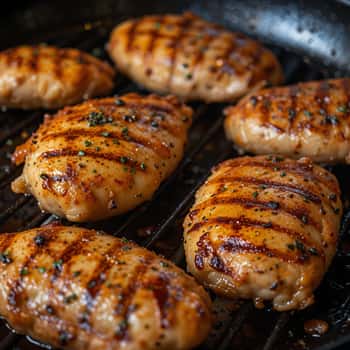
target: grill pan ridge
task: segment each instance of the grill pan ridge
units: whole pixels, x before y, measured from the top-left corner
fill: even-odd
[[[295,313],[277,313],[269,309],[261,310],[255,309],[250,301],[238,303],[213,297],[215,322],[213,331],[208,340],[197,350],[222,350],[237,349],[246,350],[301,349],[330,350],[350,341],[350,211],[349,207],[350,195],[350,166],[335,166],[327,168],[337,175],[342,188],[345,211],[342,223],[341,236],[337,255],[321,286],[317,291],[315,305],[304,311]],[[237,156],[230,143],[225,139],[222,127],[223,117],[222,110],[225,105],[207,105],[193,102],[195,117],[184,158],[174,174],[162,184],[152,200],[142,205],[128,214],[104,222],[84,225],[91,228],[102,229],[111,234],[128,238],[172,260],[181,267],[185,268],[181,226],[184,216],[193,202],[194,193],[207,177],[212,166],[225,159]],[[33,197],[16,195],[10,191],[10,183],[19,174],[20,169],[11,165],[9,158],[15,147],[30,135],[37,127],[42,120],[43,112],[2,111],[0,117],[0,232],[9,232],[32,228],[57,220],[55,216],[40,212]],[[45,42],[59,46],[76,47],[107,59],[103,48],[112,27],[125,18],[118,17],[105,19],[64,28],[60,33],[46,34]],[[338,74],[335,70],[324,70],[307,63],[298,55],[273,45],[272,50],[277,54],[283,66],[287,83],[332,77]],[[25,337],[11,332],[4,322],[0,322],[0,350],[20,349],[24,350],[39,349],[37,344]],[[319,319],[327,321],[330,327],[329,331],[321,337],[317,338],[305,334],[303,328],[304,320]],[[120,94],[132,91],[147,92],[124,77],[119,77],[114,94]],[[38,43],[43,41],[43,36],[31,38],[30,42]]]

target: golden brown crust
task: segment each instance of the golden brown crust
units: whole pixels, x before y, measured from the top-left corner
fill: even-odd
[[[108,51],[119,69],[150,90],[175,94],[189,100],[198,99],[209,102],[230,101],[244,94],[263,81],[268,81],[273,84],[281,83],[283,79],[280,65],[274,55],[257,42],[239,33],[233,33],[217,25],[206,21],[190,13],[179,15],[146,16],[138,19],[129,20],[117,26],[112,33],[108,45]]]
[[[130,242],[94,231],[80,228],[51,225],[15,234],[1,234],[0,239],[0,313],[18,332],[27,334],[38,340],[58,348],[77,350],[84,349],[121,349],[130,350],[173,349],[184,350],[192,348],[204,340],[208,334],[211,322],[210,307],[210,300],[204,289],[196,284],[194,280],[170,262]]]
[[[259,156],[238,158],[226,161],[218,165],[204,185],[197,191],[195,203],[184,222],[185,248],[189,270],[198,280],[218,293],[230,297],[271,300],[275,309],[279,311],[304,308],[313,302],[313,292],[322,279],[335,253],[342,209],[339,186],[335,176],[304,158],[298,161],[291,160],[276,156]]]
[[[112,91],[115,72],[110,65],[88,54],[75,49],[46,46],[20,46],[0,52],[0,105],[13,108],[31,109],[36,108],[57,108],[76,103],[88,98],[105,95]]]
[[[47,116],[41,127],[24,145],[17,147],[12,159],[17,165],[25,161],[23,175],[12,184],[12,189],[17,193],[28,192],[33,194],[39,201],[41,208],[78,222],[102,219],[128,211],[144,201],[150,199],[160,184],[175,168],[181,159],[187,137],[187,131],[191,124],[192,109],[179,102],[174,96],[160,97],[155,95],[143,96],[133,93],[119,97],[90,100],[82,104],[65,108],[53,116]]]
[[[350,78],[338,79],[300,83],[295,85],[265,89],[254,93],[242,100],[236,105],[226,109],[226,116],[225,127],[228,137],[234,141],[237,146],[251,152],[259,154],[276,153],[295,158],[306,156],[318,162],[350,162],[350,157]]]

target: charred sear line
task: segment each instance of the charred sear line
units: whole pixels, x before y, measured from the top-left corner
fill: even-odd
[[[261,221],[250,219],[246,217],[242,216],[236,218],[234,217],[219,216],[214,218],[207,219],[206,221],[198,222],[193,225],[188,232],[188,234],[200,230],[204,230],[208,231],[211,229],[208,227],[223,226],[227,226],[238,232],[241,228],[252,227],[257,228],[263,230],[270,230],[274,232],[285,234],[293,239],[301,242],[311,249],[311,248],[315,247],[315,243],[311,238],[311,240],[306,237],[300,232],[284,227],[272,222]],[[317,249],[320,253],[320,256],[324,257],[324,248],[318,245]]]
[[[115,311],[116,314],[121,317],[121,323],[117,327],[115,334],[116,339],[121,340],[129,340],[128,328],[129,330],[129,319],[131,315],[135,310],[135,305],[132,304],[134,297],[138,290],[143,284],[143,278],[144,274],[148,271],[148,268],[154,259],[154,256],[148,256],[141,262],[136,266],[134,272],[128,276],[128,284],[120,293]]]
[[[127,53],[133,49],[134,40],[135,38],[135,34],[137,33],[137,28],[139,24],[139,20],[137,19],[135,19],[131,24],[128,29],[127,33],[125,33],[127,39],[125,45]]]
[[[312,172],[312,165],[308,164],[304,164],[292,162],[292,163],[277,162],[272,162],[268,160],[264,161],[253,160],[249,160],[242,162],[238,162],[234,160],[230,163],[230,168],[232,169],[236,167],[254,167],[269,168],[273,169],[277,167],[282,171],[290,172],[290,173],[299,175],[308,180],[316,183],[320,183],[334,192],[335,192],[336,187],[333,181],[328,181],[325,177],[319,176]]]
[[[96,305],[96,299],[100,292],[107,275],[109,271],[115,263],[115,259],[116,259],[124,252],[120,249],[123,244],[117,239],[112,245],[100,260],[87,284],[86,308],[84,314],[84,323],[83,327],[89,324],[89,318],[92,313],[94,308]],[[113,259],[107,258],[111,255],[113,255]]]
[[[279,202],[270,201],[254,200],[250,198],[242,198],[244,197],[237,198],[226,196],[224,197],[214,197],[207,200],[197,205],[195,209],[199,209],[203,210],[211,206],[219,205],[232,204],[236,204],[248,209],[251,208],[259,208],[262,210],[269,210],[276,213],[284,213],[300,220],[303,224],[307,224],[317,229],[317,230],[321,230],[321,225],[313,220],[310,216],[305,208],[297,208],[289,207]],[[304,219],[307,218],[307,221]]]
[[[121,132],[112,132],[106,129],[99,128],[98,130],[71,129],[56,133],[51,133],[46,135],[42,137],[41,141],[45,140],[45,141],[57,138],[63,138],[69,140],[80,137],[88,137],[92,138],[98,137],[102,139],[107,138],[103,135],[104,131],[108,133],[108,138],[112,139],[116,139],[119,141],[129,142],[149,149],[156,153],[164,157],[168,157],[170,153],[169,148],[162,143],[161,142],[157,142],[155,138],[149,140],[145,137],[135,136],[137,135],[132,135],[131,130],[128,131],[128,136],[126,141]]]
[[[149,40],[148,45],[145,49],[145,55],[147,56],[151,56],[153,55],[153,51],[160,34],[160,28],[164,21],[164,16],[160,16],[156,18],[157,22],[157,25],[154,25],[154,28],[150,31],[149,32]],[[140,34],[138,33],[137,33],[138,35]]]
[[[139,170],[141,171],[140,165],[137,161],[130,159],[130,157],[122,155],[117,155],[113,153],[100,152],[89,150],[84,150],[82,157],[88,157],[98,159],[102,159],[119,163],[124,165],[125,163],[122,159],[128,159],[128,165],[135,167],[135,171]],[[74,156],[79,156],[79,150],[75,150],[70,148],[64,148],[62,149],[54,150],[43,152],[40,156],[40,158],[45,159],[53,158],[57,157]],[[146,170],[141,170],[144,171]]]
[[[277,258],[290,263],[303,264],[308,260],[309,256],[304,252],[298,250],[293,252],[293,254],[284,253],[276,249],[269,248],[264,245],[258,245],[236,236],[233,236],[228,238],[222,243],[218,249],[219,252],[227,251],[231,253],[240,253],[261,254],[271,258]]]
[[[31,249],[31,253],[27,255],[20,268],[18,278],[10,282],[11,286],[11,292],[8,297],[9,305],[12,310],[17,310],[18,305],[20,305],[22,300],[24,300],[27,296],[23,287],[23,279],[28,275],[32,274],[31,267],[33,262],[35,258],[44,248],[55,236],[55,231],[53,230],[43,228],[37,232],[40,233],[40,237],[45,241],[45,245],[40,245],[36,243],[36,239],[38,236],[34,237],[29,247],[27,245],[28,253]]]
[[[241,177],[225,176],[223,177],[217,177],[209,183],[232,182],[239,182],[245,184],[250,184],[263,186],[267,188],[273,188],[278,190],[282,192],[289,192],[297,194],[301,196],[305,199],[320,205],[321,201],[320,197],[310,191],[305,189],[300,186],[296,186],[285,183],[281,183],[269,180],[250,177]]]
[[[191,16],[184,16],[178,25],[179,27],[179,31],[177,36],[173,38],[172,45],[172,50],[170,55],[169,56],[169,60],[171,65],[169,69],[170,73],[169,76],[169,80],[167,85],[167,89],[170,90],[171,85],[177,63],[178,51],[181,47],[183,44],[184,39],[188,36],[187,31],[191,26],[193,21],[193,17]]]

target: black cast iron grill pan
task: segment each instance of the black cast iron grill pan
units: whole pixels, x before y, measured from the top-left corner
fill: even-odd
[[[208,341],[199,348],[205,350],[216,349],[220,350],[237,349],[243,350],[306,349],[329,350],[350,341],[350,212],[349,208],[350,192],[350,166],[336,166],[329,169],[337,175],[342,187],[345,212],[342,223],[341,236],[338,253],[330,270],[317,293],[315,305],[304,311],[295,313],[276,313],[267,307],[264,311],[255,309],[250,301],[236,303],[214,297],[214,312],[216,319],[213,331]],[[181,224],[186,213],[193,202],[193,195],[209,174],[210,168],[222,160],[237,156],[230,143],[225,139],[222,127],[223,117],[222,113],[223,105],[208,105],[197,103],[192,105],[195,111],[195,118],[185,156],[180,165],[172,176],[162,184],[151,202],[147,202],[128,214],[101,223],[84,225],[93,228],[102,229],[111,234],[128,238],[172,260],[185,269]],[[10,189],[10,183],[21,171],[10,163],[9,157],[14,148],[30,135],[41,122],[43,113],[37,112],[1,111],[0,118],[0,232],[18,231],[35,227],[57,220],[53,215],[40,212],[34,198],[13,194]],[[46,34],[46,42],[60,46],[74,46],[106,59],[103,48],[111,28],[122,18],[118,18],[76,25],[53,35]],[[320,70],[318,66],[308,64],[299,56],[274,45],[273,49],[282,63],[288,83],[326,78],[336,75],[336,70]],[[29,338],[11,332],[2,321],[0,327],[0,350],[22,349],[20,350],[40,349]],[[304,320],[321,319],[329,323],[329,331],[321,337],[313,337],[304,333]],[[115,93],[120,94],[131,91],[146,92],[124,77],[119,79]],[[30,39],[31,43],[43,42],[43,35]]]

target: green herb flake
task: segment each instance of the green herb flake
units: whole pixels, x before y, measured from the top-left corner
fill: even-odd
[[[160,261],[160,266],[165,268],[169,267],[169,264],[168,263],[164,261]]]
[[[38,271],[42,274],[46,272],[46,268],[44,267],[38,267]]]
[[[280,177],[285,177],[286,176],[286,172],[284,171],[283,170],[280,174]]]
[[[100,135],[104,137],[108,137],[110,134],[109,132],[105,131],[103,133],[102,131]]]
[[[73,293],[69,295],[64,298],[64,302],[65,304],[69,304],[78,299],[78,298],[77,294]]]
[[[77,155],[80,156],[85,156],[85,152],[83,150],[79,150],[81,151],[78,151]]]
[[[20,275],[23,276],[25,276],[29,274],[29,272],[28,268],[24,267],[20,270]]]
[[[73,273],[73,277],[77,277],[80,276],[81,272],[79,271],[74,271]]]
[[[57,270],[61,270],[62,268],[63,260],[61,259],[58,260],[53,262],[53,267]]]
[[[116,99],[115,102],[116,105],[121,106],[125,105],[125,102],[121,99]]]
[[[121,163],[124,164],[126,164],[128,162],[128,158],[124,156],[122,156],[119,158]]]
[[[105,123],[110,123],[114,120],[110,117],[105,116],[102,112],[91,112],[88,116],[88,124],[90,127],[100,125],[107,124]]]
[[[84,144],[86,147],[90,147],[92,144],[92,142],[88,140],[86,140],[85,139]]]
[[[304,110],[303,112],[306,117],[310,118],[312,115],[312,113],[308,110]]]
[[[342,105],[337,107],[337,111],[341,113],[348,113],[348,107],[346,105]]]
[[[252,193],[252,196],[255,198],[257,198],[259,194],[256,190],[255,192]]]
[[[142,170],[146,170],[146,165],[143,161],[140,165],[140,167]]]

